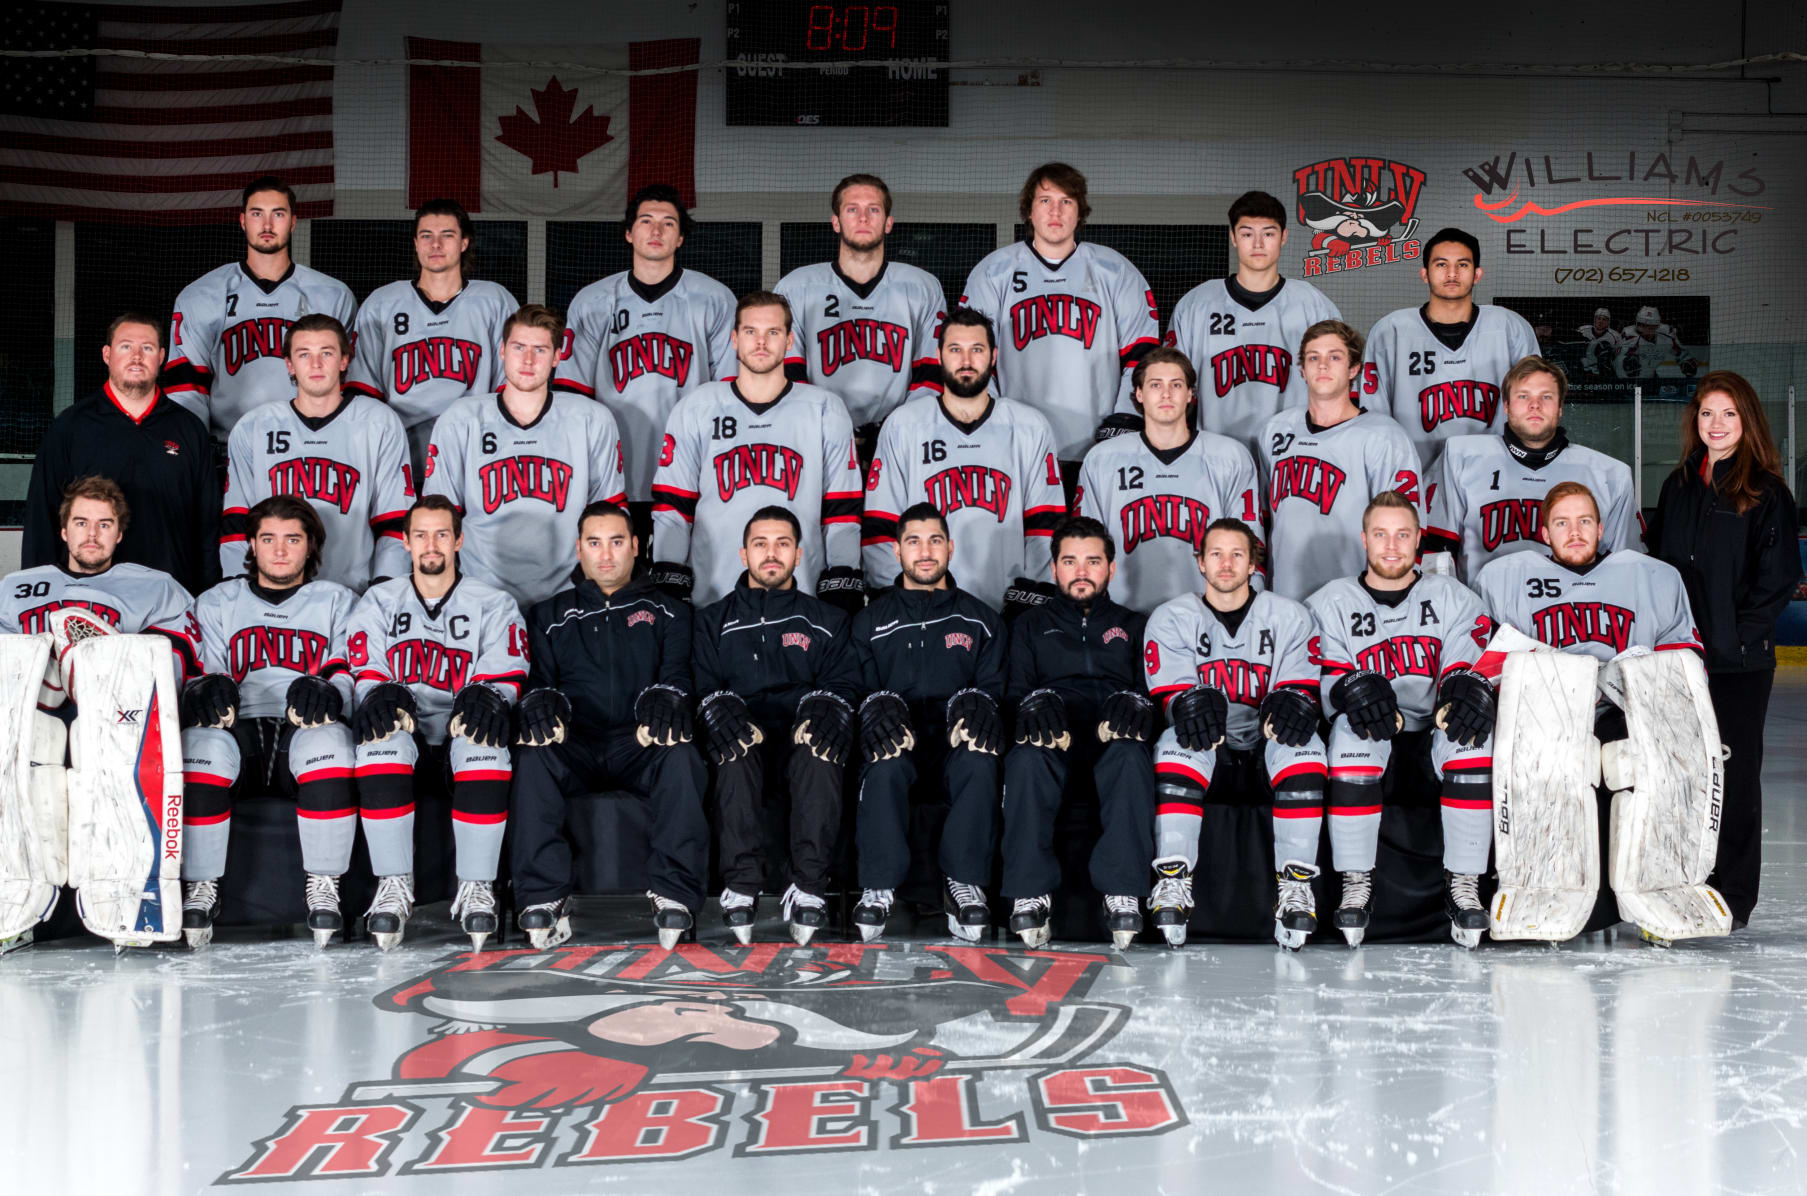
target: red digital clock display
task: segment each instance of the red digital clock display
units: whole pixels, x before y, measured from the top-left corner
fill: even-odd
[[[811,4],[808,9],[805,32],[805,48],[815,52],[859,54],[888,54],[896,52],[899,26],[899,9],[897,5],[831,4]]]
[[[728,0],[727,6],[727,123],[731,126],[947,126],[949,3],[811,3],[806,0]]]

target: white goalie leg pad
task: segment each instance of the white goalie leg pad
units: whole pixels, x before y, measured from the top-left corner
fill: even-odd
[[[157,636],[104,635],[76,642],[64,658],[65,676],[79,676],[78,712],[71,729],[71,769],[69,773],[69,883],[77,888],[77,907],[88,930],[123,946],[173,941],[181,937],[182,754],[177,715],[177,690],[167,641]]]
[[[1612,804],[1610,878],[1622,914],[1650,935],[1666,940],[1729,935],[1732,917],[1721,895],[1705,882],[1713,866],[1723,805],[1723,753],[1704,670],[1694,652],[1667,651],[1615,660],[1617,690],[1621,693],[1629,738],[1611,744],[1602,759],[1607,784],[1615,790]]]
[[[47,635],[0,635],[0,939],[8,939],[29,929],[50,912],[63,879],[66,809],[63,793],[64,731],[62,724],[37,710],[41,680],[52,657],[52,638]]]
[[[1598,826],[1595,793],[1599,769],[1599,748],[1592,732],[1598,663],[1590,657],[1548,650],[1512,651],[1504,657],[1493,751],[1494,849],[1500,884],[1490,910],[1492,938],[1564,941],[1581,932],[1595,904],[1600,881]]]

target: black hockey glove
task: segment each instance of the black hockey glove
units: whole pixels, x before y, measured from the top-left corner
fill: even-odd
[[[698,714],[703,724],[706,744],[712,759],[719,767],[746,756],[752,748],[763,741],[763,731],[753,722],[745,701],[732,691],[721,690],[708,695],[699,703]]]
[[[1307,745],[1317,730],[1320,720],[1319,702],[1305,691],[1297,688],[1282,687],[1270,691],[1262,701],[1260,712],[1264,733],[1284,746],[1301,747]]]
[[[1016,728],[1016,742],[1040,748],[1065,751],[1070,747],[1071,739],[1064,700],[1056,689],[1044,688],[1032,692],[1024,698],[1017,711]]]
[[[873,763],[894,758],[915,747],[907,703],[895,692],[886,690],[872,693],[860,704],[859,715],[862,751],[867,761]]]
[[[521,700],[519,708],[519,732],[518,743],[523,746],[541,747],[563,742],[573,717],[572,704],[562,692],[551,688],[540,688],[529,692]]]
[[[1351,729],[1361,738],[1373,741],[1390,741],[1403,725],[1392,686],[1387,679],[1372,671],[1362,670],[1345,675],[1333,685],[1330,696],[1333,707],[1348,717]]]
[[[1443,679],[1438,690],[1435,723],[1460,747],[1472,747],[1491,734],[1495,724],[1497,701],[1494,689],[1479,673],[1466,669],[1453,671]]]
[[[852,746],[853,726],[853,709],[845,699],[829,691],[817,690],[806,694],[798,705],[797,720],[793,733],[793,742],[807,747],[814,757],[837,767],[843,765]]]
[[[671,597],[688,602],[691,598],[694,585],[694,573],[690,567],[676,562],[653,561],[649,569],[648,578],[655,587]]]
[[[235,720],[240,699],[239,688],[232,678],[223,674],[206,674],[189,683],[182,693],[179,704],[180,722],[183,727],[229,728]]]
[[[1144,429],[1145,421],[1143,415],[1127,412],[1116,412],[1105,419],[1095,428],[1094,439],[1096,444],[1121,435],[1141,433]]]
[[[1017,577],[1007,586],[1004,596],[1002,613],[1005,621],[1011,621],[1029,609],[1044,605],[1057,595],[1057,590],[1051,583],[1034,581],[1024,577]]]
[[[508,703],[489,686],[474,682],[460,690],[454,700],[449,730],[452,735],[461,735],[477,745],[494,748],[506,748],[511,732]]]
[[[374,687],[357,707],[352,719],[352,727],[357,743],[361,745],[386,739],[399,731],[413,732],[418,703],[408,686],[393,682],[384,682]]]
[[[635,701],[636,737],[642,746],[673,746],[691,741],[694,735],[694,723],[690,700],[682,690],[670,684],[653,684],[642,690]]]
[[[1168,713],[1180,748],[1195,752],[1213,750],[1223,742],[1227,732],[1228,701],[1224,693],[1216,688],[1195,686],[1175,696],[1170,703]]]
[[[816,594],[819,599],[845,612],[850,618],[865,606],[865,585],[863,576],[859,569],[847,566],[833,566],[823,570],[817,581]]]
[[[1153,703],[1143,694],[1127,690],[1114,692],[1106,698],[1101,708],[1101,720],[1098,726],[1098,737],[1101,743],[1107,743],[1114,739],[1123,738],[1146,743],[1152,732],[1155,720]]]
[[[997,703],[990,693],[976,688],[959,690],[949,698],[946,710],[950,747],[961,747],[984,754],[999,755],[1003,741],[1003,727]]]
[[[286,693],[287,717],[292,724],[305,728],[319,726],[339,719],[343,711],[343,700],[341,694],[331,683],[320,677],[312,675],[302,675],[292,682]]]

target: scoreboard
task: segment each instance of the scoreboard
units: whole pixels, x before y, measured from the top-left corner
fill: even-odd
[[[730,126],[946,127],[948,119],[949,4],[902,0],[892,3],[813,3],[806,0],[729,0],[727,11],[726,123]],[[885,65],[853,65],[861,61],[885,60]]]

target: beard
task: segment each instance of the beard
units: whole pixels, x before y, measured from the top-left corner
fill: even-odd
[[[1597,542],[1592,548],[1584,550],[1577,547],[1564,546],[1552,548],[1552,556],[1558,563],[1573,567],[1583,566],[1594,560],[1599,554]]]
[[[288,238],[283,238],[271,244],[266,245],[256,241],[247,240],[248,247],[252,252],[270,255],[287,252],[291,242]]]
[[[885,234],[881,231],[875,231],[863,240],[859,239],[853,234],[845,232],[841,234],[841,243],[848,248],[857,252],[869,252],[883,246],[885,242]]]
[[[1371,559],[1368,564],[1368,569],[1378,578],[1389,581],[1398,580],[1410,574],[1415,567],[1415,562],[1408,557],[1401,565],[1390,569]]]
[[[1247,588],[1249,584],[1249,579],[1244,577],[1234,581],[1226,581],[1216,575],[1206,575],[1207,585],[1216,593],[1227,595],[1236,593]]]
[[[91,572],[103,572],[112,564],[112,552],[98,544],[89,543],[80,545],[72,549],[70,555],[72,559],[81,569]]]
[[[948,575],[949,568],[947,563],[939,561],[922,561],[906,568],[906,572],[911,581],[918,585],[930,587],[938,586]],[[923,575],[926,567],[927,575]]]
[[[417,571],[424,576],[437,576],[442,574],[447,570],[448,560],[443,556],[425,558],[416,564]]]
[[[269,567],[259,564],[256,571],[262,584],[269,588],[287,588],[299,581],[304,574],[305,564],[298,564],[285,573],[273,572]]]
[[[985,393],[993,376],[993,370],[989,368],[975,376],[970,382],[963,382],[949,371],[943,370],[944,384],[948,392],[959,398],[968,399],[977,397]]]

